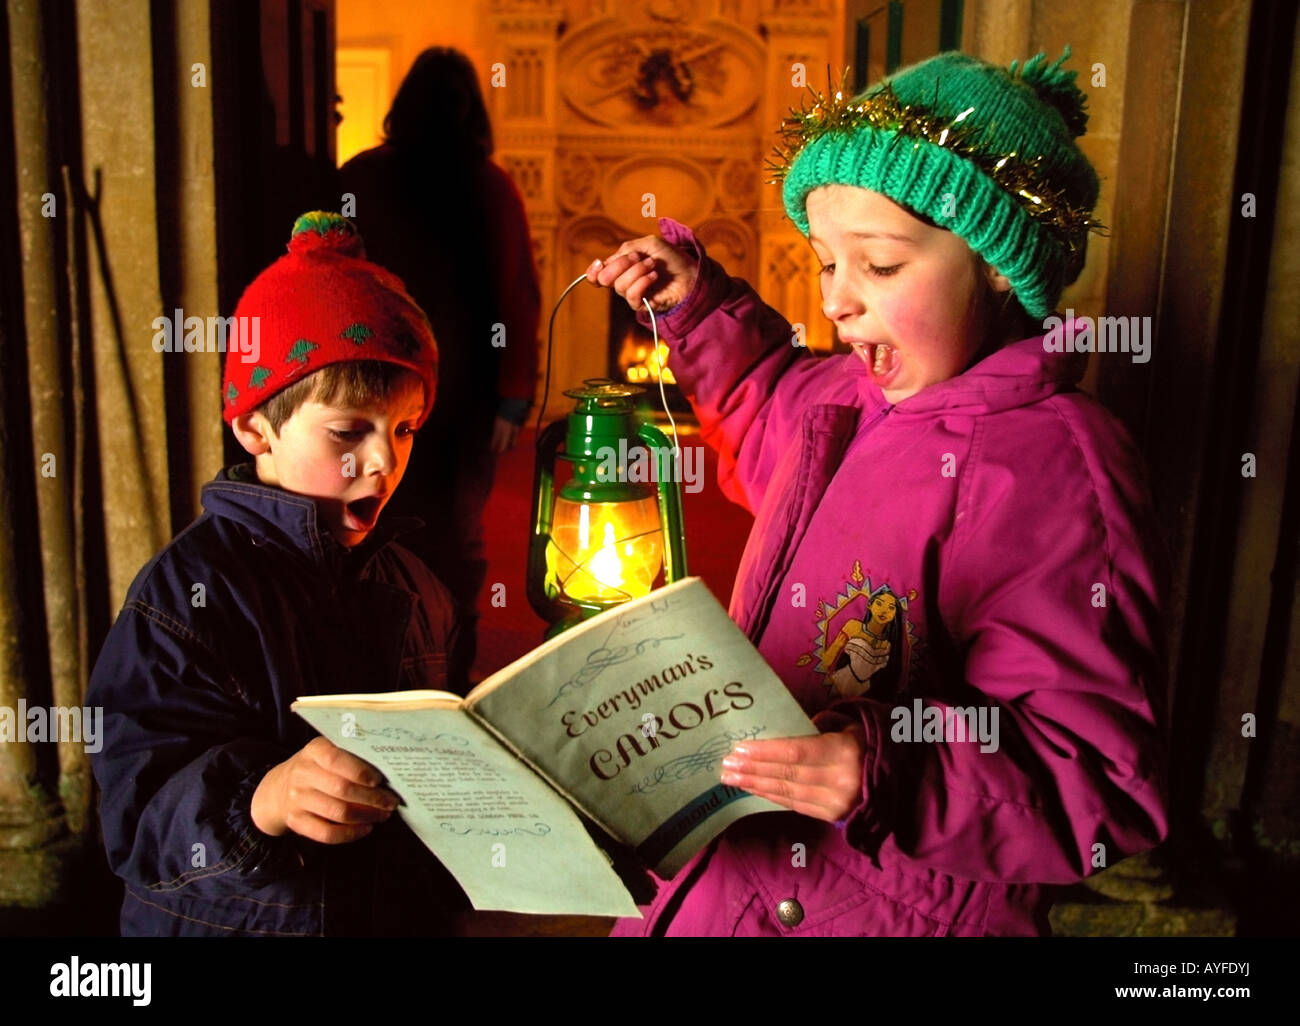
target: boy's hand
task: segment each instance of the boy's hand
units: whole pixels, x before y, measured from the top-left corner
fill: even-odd
[[[817,735],[784,739],[746,741],[735,748],[723,761],[722,782],[740,788],[807,816],[831,822],[842,820],[861,802],[864,746],[861,726],[855,725],[845,730]]]
[[[642,308],[642,299],[649,296],[652,309],[657,313],[665,311],[686,299],[694,286],[698,271],[697,263],[681,250],[657,236],[647,236],[623,243],[615,254],[603,261],[595,260],[586,272],[587,279],[594,284],[611,287],[626,300],[631,308],[638,311]]]
[[[373,824],[387,820],[398,804],[397,795],[379,785],[383,778],[371,765],[337,747],[324,737],[316,737],[289,759],[268,771],[254,792],[251,805],[251,816],[258,829],[271,836],[279,836],[290,830],[302,836],[326,844],[346,843],[366,836],[373,828]]]

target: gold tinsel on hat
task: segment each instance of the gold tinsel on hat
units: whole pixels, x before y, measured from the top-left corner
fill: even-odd
[[[1087,232],[1105,235],[1105,226],[1092,218],[1089,211],[1072,204],[1045,179],[1042,156],[1024,157],[1017,153],[988,153],[981,147],[974,128],[965,121],[976,109],[971,105],[952,118],[937,115],[921,105],[902,103],[888,82],[870,95],[857,99],[846,99],[847,69],[839,89],[825,97],[808,85],[813,103],[796,112],[792,107],[779,128],[780,140],[765,168],[771,175],[768,185],[782,182],[800,151],[813,140],[830,133],[851,134],[863,127],[896,134],[889,146],[904,138],[941,147],[975,164],[1002,189],[1016,199],[1029,216],[1062,239],[1072,252],[1078,250]]]

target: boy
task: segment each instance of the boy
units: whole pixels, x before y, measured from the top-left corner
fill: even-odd
[[[301,694],[443,688],[454,626],[447,592],[421,562],[389,540],[403,525],[377,519],[405,471],[415,432],[431,411],[436,385],[437,351],[427,320],[396,277],[367,261],[354,227],[339,215],[315,213],[298,218],[286,254],[254,280],[237,305],[235,324],[255,326],[257,345],[229,345],[223,387],[224,418],[255,463],[226,469],[202,490],[203,514],[139,572],[95,666],[86,701],[105,710],[105,744],[92,764],[101,792],[101,819],[110,866],[127,884],[120,924],[124,935],[317,935],[325,933],[437,932],[465,905],[451,878],[392,813],[398,801],[373,768],[317,736],[288,706]]]

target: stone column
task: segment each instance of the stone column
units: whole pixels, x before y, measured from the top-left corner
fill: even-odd
[[[74,823],[79,826],[84,812],[85,762],[72,751],[58,751],[58,766],[48,746],[26,743],[27,719],[19,703],[43,706],[68,700],[79,703],[80,647],[75,591],[41,588],[42,566],[66,583],[74,578],[69,430],[64,413],[59,356],[66,333],[60,330],[55,234],[62,229],[61,188],[49,154],[46,43],[40,4],[34,0],[9,0],[7,14],[14,148],[11,166],[0,171],[0,180],[13,176],[19,250],[4,252],[4,263],[18,258],[22,266],[4,269],[9,281],[22,281],[20,294],[7,286],[0,301],[0,539],[0,869],[0,904],[39,905],[57,891],[57,873],[40,853],[67,830],[57,795],[57,781],[68,780]]]
[[[12,117],[13,154],[0,147],[0,192],[16,214],[16,242],[0,251],[5,285],[0,290],[0,715],[25,740],[29,729],[17,706],[69,709],[83,705],[86,682],[105,633],[138,569],[195,513],[197,484],[220,466],[219,353],[162,356],[153,350],[153,319],[179,305],[199,317],[217,314],[210,54],[207,5],[128,0],[108,8],[92,1],[47,7],[35,0],[7,0],[5,19],[10,70],[0,101]],[[95,840],[86,735],[57,737],[53,727],[33,743],[0,741],[0,904],[34,907],[69,900],[86,875],[69,870]]]

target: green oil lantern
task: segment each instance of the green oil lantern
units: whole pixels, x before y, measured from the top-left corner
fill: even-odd
[[[687,576],[679,484],[678,457],[667,437],[653,425],[642,421],[635,402],[645,389],[604,379],[587,379],[582,387],[563,392],[577,402],[569,417],[552,423],[538,436],[527,585],[530,604],[549,623],[548,638],[604,610],[650,592],[662,566],[666,584]],[[555,492],[556,460],[572,464],[572,478]]]

